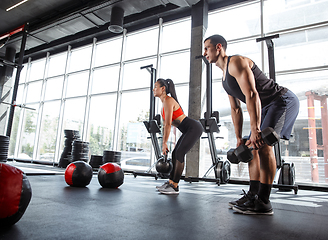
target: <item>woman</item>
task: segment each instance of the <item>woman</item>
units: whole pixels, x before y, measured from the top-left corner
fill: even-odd
[[[186,153],[190,150],[200,137],[203,131],[202,125],[197,121],[186,116],[178,102],[173,81],[170,79],[158,79],[156,82],[153,90],[154,96],[160,98],[163,104],[161,112],[163,118],[164,124],[162,152],[165,156],[169,150],[167,144],[171,129],[171,126],[177,127],[182,133],[172,153],[172,158],[173,168],[170,174],[169,180],[161,186],[156,187],[162,194],[179,194],[179,189],[178,184],[184,168],[184,160]]]

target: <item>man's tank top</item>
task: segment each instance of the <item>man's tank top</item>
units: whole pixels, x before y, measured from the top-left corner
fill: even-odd
[[[265,75],[257,66],[253,61],[253,65],[252,70],[255,80],[256,85],[256,89],[258,92],[261,102],[262,108],[286,93],[288,89],[279,85],[271,79],[268,79]],[[228,94],[240,100],[245,103],[246,103],[245,95],[242,92],[239,86],[237,81],[234,77],[229,74],[228,68],[231,56],[229,56],[228,59],[225,78],[222,82],[223,87]]]

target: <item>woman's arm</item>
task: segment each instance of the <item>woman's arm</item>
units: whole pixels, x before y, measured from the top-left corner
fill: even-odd
[[[163,126],[164,127],[163,134],[163,140],[162,151],[163,155],[167,154],[168,149],[167,142],[169,138],[170,133],[172,124],[172,119],[174,103],[173,99],[169,98],[168,98],[164,101],[163,105],[165,116],[165,120]]]

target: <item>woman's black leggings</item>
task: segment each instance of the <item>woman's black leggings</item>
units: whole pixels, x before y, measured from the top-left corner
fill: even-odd
[[[185,156],[189,150],[193,147],[200,137],[203,131],[203,128],[199,121],[186,117],[181,123],[178,127],[178,128],[182,133],[182,134],[177,143],[172,153],[172,157],[173,169],[171,172],[170,176],[170,180],[177,183],[179,182],[181,176],[184,169],[184,162]]]

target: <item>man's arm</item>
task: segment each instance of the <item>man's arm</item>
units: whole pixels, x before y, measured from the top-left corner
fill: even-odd
[[[228,95],[230,103],[231,109],[231,115],[234,126],[236,138],[237,138],[237,147],[241,144],[242,140],[242,132],[243,120],[243,116],[242,109],[240,105],[240,101],[234,97],[230,95]]]
[[[251,72],[250,59],[238,56],[231,59],[229,66],[229,74],[235,77],[246,99],[246,104],[248,112],[250,116],[251,134],[250,140],[252,145],[257,149],[263,144],[263,141],[260,134],[261,130],[260,131],[261,119],[261,102],[258,93],[256,89],[255,79],[252,70]]]

